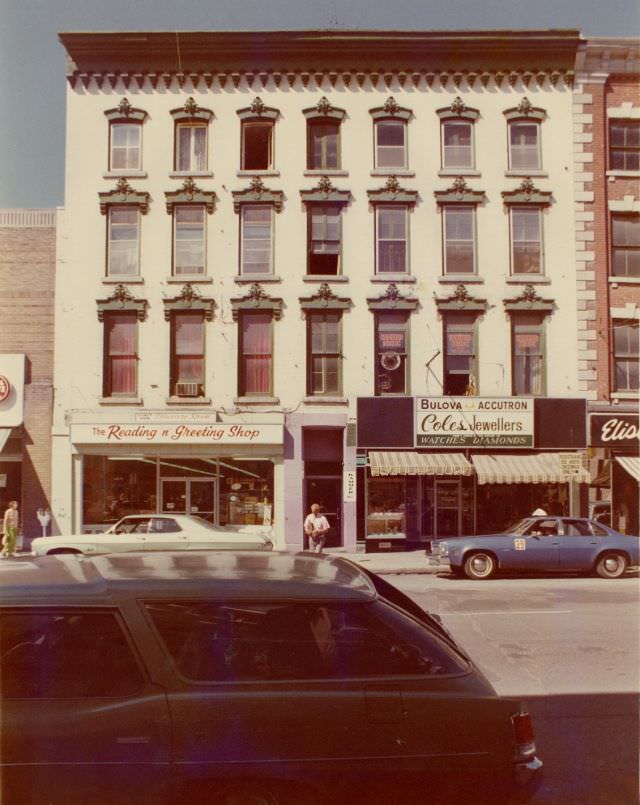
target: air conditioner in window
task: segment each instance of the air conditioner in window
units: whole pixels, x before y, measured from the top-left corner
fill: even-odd
[[[197,397],[199,394],[199,384],[191,382],[177,382],[176,385],[176,396],[181,397]]]

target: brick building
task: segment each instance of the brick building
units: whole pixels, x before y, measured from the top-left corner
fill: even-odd
[[[49,510],[51,487],[51,432],[53,401],[53,333],[56,239],[56,210],[2,209],[0,213],[0,511],[4,511],[9,500],[18,499],[24,536],[28,539],[43,533],[36,514],[38,509]]]
[[[592,479],[591,500],[610,500],[612,508],[612,524],[630,533],[638,533],[638,502],[640,426],[638,411],[640,348],[639,338],[640,316],[640,46],[637,39],[589,38],[578,49],[574,102],[575,112],[576,247],[579,317],[579,383],[589,400]]]

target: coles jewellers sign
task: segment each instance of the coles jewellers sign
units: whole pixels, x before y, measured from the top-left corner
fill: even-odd
[[[200,422],[190,423],[165,423],[135,422],[127,423],[76,424],[71,425],[71,441],[75,443],[128,444],[197,444],[201,445],[216,444],[283,444],[283,426],[278,424],[252,424]]]
[[[466,396],[460,397],[416,398],[415,419],[415,444],[419,447],[489,447],[494,448],[533,447],[534,423],[534,409],[533,398],[493,398]]]

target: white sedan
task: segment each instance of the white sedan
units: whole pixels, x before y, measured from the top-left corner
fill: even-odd
[[[174,515],[149,514],[125,516],[103,533],[44,537],[34,539],[31,544],[32,555],[71,554],[93,555],[107,553],[135,551],[223,549],[234,550],[271,550],[273,546],[268,527],[215,527],[203,518],[190,515]]]

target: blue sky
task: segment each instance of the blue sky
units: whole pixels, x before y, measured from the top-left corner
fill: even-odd
[[[64,203],[64,174],[65,66],[64,51],[57,39],[58,32],[101,30],[221,30],[331,28],[425,29],[576,28],[590,36],[637,36],[640,32],[640,6],[637,0],[423,0],[239,0],[61,0],[0,0],[0,207],[54,207]]]

